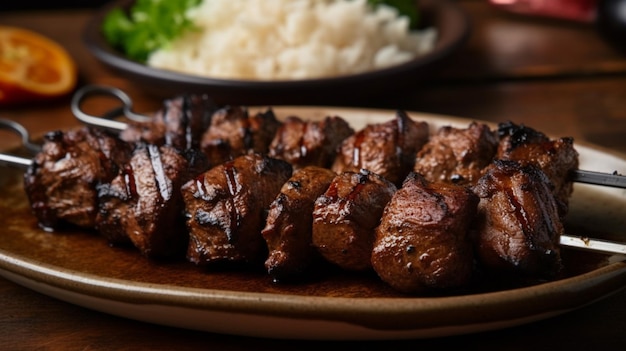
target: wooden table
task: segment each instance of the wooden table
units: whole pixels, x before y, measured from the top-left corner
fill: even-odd
[[[470,39],[433,81],[400,95],[367,102],[363,107],[399,108],[496,122],[509,120],[535,127],[551,135],[572,136],[576,141],[589,142],[626,154],[626,56],[602,41],[590,25],[513,16],[494,10],[484,1],[459,1],[474,23]],[[128,320],[78,307],[34,292],[0,278],[0,349],[15,350],[124,350],[149,349],[278,350],[282,349],[317,350],[330,346],[405,348],[415,349],[462,345],[496,350],[560,349],[564,350],[622,348],[626,347],[626,291],[622,291],[606,299],[558,317],[510,329],[463,336],[426,340],[336,343],[320,341],[303,342],[259,339],[205,333],[159,326]],[[134,98],[137,112],[157,109],[161,102],[120,76],[116,76],[95,61],[83,45],[80,36],[81,30],[92,13],[88,8],[61,12],[0,12],[0,23],[32,29],[45,34],[65,46],[79,65],[80,84],[96,83],[117,86]],[[69,110],[69,97],[55,103],[0,109],[0,115],[20,122],[36,136],[53,128],[64,128],[76,124]],[[20,140],[5,133],[0,135],[0,150],[14,147]]]

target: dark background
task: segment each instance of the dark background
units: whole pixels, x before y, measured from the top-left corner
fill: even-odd
[[[107,0],[2,0],[0,3],[0,11],[27,10],[63,9],[82,8],[87,8],[100,7],[109,1]]]

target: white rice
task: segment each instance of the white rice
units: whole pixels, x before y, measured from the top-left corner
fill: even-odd
[[[383,6],[373,9],[363,0],[204,0],[200,6],[189,11],[189,16],[201,30],[187,33],[167,47],[153,53],[147,63],[154,67],[214,78],[253,80],[288,80],[326,77],[353,74],[382,68],[403,63],[432,49],[436,38],[436,31],[432,28],[420,31],[409,31],[409,18],[399,15],[394,8]]]

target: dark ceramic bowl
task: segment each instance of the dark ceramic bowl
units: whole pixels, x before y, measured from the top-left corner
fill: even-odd
[[[469,35],[470,25],[467,15],[454,1],[442,0],[418,0],[424,25],[435,27],[438,31],[436,43],[432,51],[403,64],[365,73],[328,78],[316,79],[273,81],[255,81],[215,79],[174,72],[150,67],[146,65],[129,59],[108,44],[101,32],[101,28],[104,17],[114,7],[130,8],[135,0],[119,0],[112,2],[99,10],[95,16],[89,21],[84,34],[84,42],[95,57],[118,74],[128,78],[148,92],[164,98],[183,93],[207,93],[218,103],[254,105],[302,104],[342,104],[380,95],[387,95],[416,86],[435,73],[450,56],[465,43]]]

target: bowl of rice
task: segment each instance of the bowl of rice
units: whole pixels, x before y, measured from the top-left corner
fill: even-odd
[[[120,74],[148,92],[164,98],[184,93],[208,94],[219,104],[271,105],[306,104],[348,104],[378,96],[388,96],[417,85],[431,77],[468,38],[470,29],[467,15],[451,0],[418,0],[419,28],[409,28],[409,19],[390,6],[370,6],[366,0],[202,0],[198,6],[188,10],[187,15],[196,29],[185,33],[164,47],[152,52],[144,62],[133,60],[108,42],[101,29],[106,15],[116,8],[130,10],[135,0],[116,0],[106,5],[88,22],[84,35],[84,42],[92,54],[116,74]]]

